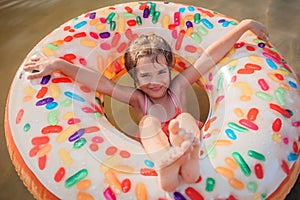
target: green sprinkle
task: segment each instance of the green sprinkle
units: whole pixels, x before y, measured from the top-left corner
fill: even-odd
[[[155,24],[157,23],[160,15],[160,13],[158,10],[156,13],[155,11],[153,18],[152,19],[152,23]]]
[[[142,20],[140,16],[137,16],[136,19],[138,25],[142,25]]]
[[[156,9],[156,4],[154,3],[151,4],[150,12],[150,16],[153,16],[154,18],[156,11],[155,12]]]
[[[224,75],[222,72],[219,77],[219,78],[217,86],[217,91],[218,91],[222,88],[224,80]]]
[[[242,132],[248,132],[248,129],[240,126],[233,122],[229,122],[228,125],[229,127],[237,131]]]
[[[31,126],[28,122],[27,124],[24,125],[23,129],[26,133],[27,132],[30,130]]]
[[[254,193],[257,191],[257,184],[254,182],[249,182],[247,186],[248,190]]]
[[[191,38],[195,40],[197,43],[201,43],[202,39],[200,35],[197,33],[193,32],[191,35]]]
[[[194,22],[195,24],[199,24],[201,21],[201,17],[199,13],[196,13],[194,16]]]
[[[236,25],[238,24],[234,21],[230,21],[230,24],[232,25]]]
[[[283,95],[286,94],[286,90],[284,88],[280,87],[276,90],[279,92]]]
[[[262,99],[267,101],[271,101],[272,100],[272,96],[269,95],[263,92],[258,91],[257,93],[256,91],[256,96]]]
[[[266,160],[264,155],[253,150],[248,150],[248,156],[249,156],[256,159],[261,161],[265,161]]]
[[[113,11],[112,13],[110,13],[106,19],[106,23],[109,24],[111,23],[113,18],[114,18],[115,14]]]
[[[68,106],[72,104],[72,100],[68,99],[66,99],[62,101],[60,105],[67,107]]]
[[[110,31],[114,31],[116,28],[116,22],[115,21],[111,21],[110,26]]]
[[[277,90],[277,92],[276,90],[274,94],[275,96],[275,97],[279,104],[283,106],[284,105],[286,105],[286,102],[284,97],[281,92]]]
[[[212,146],[213,147],[208,147],[206,152],[209,159],[210,158],[215,158],[216,156],[216,151],[214,147]]]
[[[232,153],[233,158],[237,163],[241,169],[245,176],[247,176],[247,177],[251,175],[251,171],[248,165],[245,161],[244,158],[239,154],[241,153],[235,152]]]
[[[123,16],[127,18],[134,18],[136,15],[133,13],[124,13]]]
[[[203,35],[207,35],[208,32],[207,31],[201,24],[197,29],[197,32],[201,34],[199,35],[205,36]]]
[[[57,114],[58,116],[58,110],[52,110],[54,111],[50,111],[48,114],[48,118],[47,116],[48,122],[51,126],[52,125],[57,125],[58,123]]]
[[[285,67],[281,66],[280,69],[289,75],[291,74]]]
[[[97,112],[94,113],[96,117],[101,117],[102,116],[101,113]]]
[[[206,179],[206,191],[208,192],[212,192],[214,188],[215,184],[215,180],[214,179],[209,177],[209,178]]]
[[[46,47],[52,50],[57,50],[59,48],[57,46],[52,44],[53,43],[50,43],[46,45]]]
[[[65,181],[65,186],[66,188],[70,188],[72,187],[82,180],[87,177],[88,173],[88,170],[87,169],[83,169],[79,171],[70,177]]]
[[[80,139],[76,141],[73,145],[73,147],[74,149],[78,149],[85,145],[87,142],[85,138],[80,138]]]

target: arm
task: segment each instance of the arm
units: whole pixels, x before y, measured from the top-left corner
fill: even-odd
[[[136,107],[137,101],[136,97],[138,94],[135,89],[131,87],[123,86],[116,84],[107,78],[101,73],[88,68],[78,66],[67,62],[61,59],[47,59],[43,60],[37,59],[32,59],[32,62],[25,64],[24,70],[30,72],[33,70],[37,70],[40,72],[29,74],[27,79],[33,79],[42,77],[46,75],[50,74],[55,71],[59,71],[66,75],[72,79],[85,85],[91,89],[96,90],[104,94],[112,97],[120,101]]]
[[[180,85],[184,88],[198,80],[200,76],[204,74],[212,67],[224,57],[230,50],[238,40],[246,31],[250,30],[258,36],[262,38],[268,42],[268,34],[266,28],[262,24],[258,22],[253,20],[248,19],[242,21],[236,26],[222,37],[218,40],[211,44],[203,53],[198,60],[194,63],[194,67],[190,67],[183,72],[178,78],[179,85]]]

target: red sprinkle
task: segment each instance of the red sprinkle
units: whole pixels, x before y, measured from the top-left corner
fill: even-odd
[[[29,152],[29,156],[32,157],[36,156],[40,149],[40,147],[38,146],[34,146]]]
[[[248,111],[247,118],[247,119],[251,121],[255,121],[259,112],[260,111],[256,108],[252,108]]]
[[[70,83],[73,81],[69,78],[65,77],[59,77],[61,78],[56,78],[52,79],[52,83]]]
[[[299,150],[299,149],[298,145],[296,141],[294,141],[293,144],[293,152],[297,154],[298,154]]]
[[[90,126],[92,127],[88,127],[84,129],[84,132],[87,133],[91,133],[95,132],[100,131],[100,128],[96,126]]]
[[[144,176],[158,176],[157,172],[153,169],[147,168],[141,168],[140,170],[140,174]]]
[[[41,130],[42,134],[56,133],[60,133],[63,129],[63,127],[59,125],[50,125],[45,127]]]
[[[54,179],[56,182],[60,182],[63,178],[64,177],[66,172],[65,170],[66,169],[62,167],[60,168],[59,168],[55,174]]]
[[[38,98],[39,99],[44,97],[46,94],[48,90],[48,87],[43,86],[38,92],[37,91],[36,98]]]
[[[204,198],[198,191],[191,187],[188,187],[185,191],[186,195],[192,200],[204,200]]]
[[[284,172],[285,172],[288,176],[290,172],[289,167],[286,161],[284,160],[282,160],[281,167]]]
[[[289,112],[285,110],[281,107],[278,105],[270,103],[270,105],[269,105],[271,109],[272,109],[280,113],[285,116],[285,117],[290,118],[291,116]]]
[[[85,37],[88,35],[84,32],[82,32],[74,34],[75,39],[76,38]]]
[[[47,156],[45,155],[43,156],[38,158],[38,165],[40,170],[44,170],[46,166]]]
[[[132,155],[128,152],[129,151],[124,150],[120,151],[120,156],[123,158],[128,158]]]
[[[129,192],[131,188],[131,183],[130,179],[127,178],[123,180],[121,184],[122,191],[125,193]]]
[[[131,7],[127,6],[125,6],[125,10],[129,13],[132,13],[133,11]]]
[[[272,124],[272,128],[274,132],[279,132],[282,126],[282,122],[280,118],[278,118],[275,120],[274,121]]]
[[[254,166],[255,170],[256,177],[259,179],[262,179],[264,176],[263,168],[261,164],[259,163]]]
[[[77,124],[81,122],[82,121],[78,118],[70,118],[67,123],[70,125],[73,124]]]
[[[260,70],[263,68],[259,65],[251,63],[247,63],[245,66],[246,69]]]
[[[64,39],[65,42],[71,42],[73,39],[73,37],[71,36],[66,36]]]
[[[21,121],[24,114],[24,109],[20,109],[16,117],[16,124],[19,124]]]
[[[105,152],[108,156],[110,156],[114,155],[117,151],[118,150],[117,147],[113,146],[111,146],[107,148]]]
[[[50,140],[48,136],[41,136],[39,137],[34,137],[31,141],[32,144],[35,145],[40,145],[47,144]]]

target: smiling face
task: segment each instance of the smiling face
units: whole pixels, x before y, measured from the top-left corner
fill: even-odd
[[[138,85],[141,90],[147,94],[150,98],[157,99],[165,96],[169,87],[170,83],[170,71],[165,58],[162,54],[161,54],[154,58],[152,57],[154,56],[146,56],[139,59],[136,66],[136,80]]]

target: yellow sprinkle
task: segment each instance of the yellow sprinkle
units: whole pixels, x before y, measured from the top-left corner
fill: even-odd
[[[130,166],[126,165],[116,165],[112,168],[118,173],[123,174],[132,174],[134,172],[134,168]]]
[[[42,51],[45,55],[50,56],[54,55],[56,53],[54,51],[46,47],[44,47],[43,46]]]
[[[215,145],[222,146],[227,146],[232,144],[233,143],[229,140],[225,140],[219,139],[221,140],[216,140],[215,143]]]
[[[71,157],[69,152],[63,148],[58,151],[60,152],[58,152],[60,157],[64,163],[65,164],[69,166],[71,165],[73,161]]]
[[[90,194],[82,192],[78,192],[77,196],[77,200],[94,200],[93,196]]]
[[[229,166],[234,169],[237,169],[239,167],[235,160],[232,158],[228,157],[226,158],[225,159],[225,163]]]
[[[124,18],[120,17],[118,20],[118,32],[120,33],[124,33],[125,31],[125,22]]]
[[[227,168],[223,167],[216,167],[215,169],[217,172],[218,173],[223,176],[229,178],[233,178],[234,176],[234,172],[231,170]]]
[[[91,185],[91,181],[89,179],[85,179],[81,181],[77,184],[77,189],[82,190],[88,189]]]
[[[64,130],[57,136],[56,141],[59,143],[61,143],[68,139],[70,136],[80,129],[80,126],[76,124],[74,125],[72,125],[68,127],[68,128]]]
[[[100,170],[105,172],[106,171],[109,169],[114,167],[115,166],[119,165],[122,160],[122,158],[121,157],[117,155],[118,156],[114,156],[109,158],[102,163],[101,162]]]
[[[64,120],[68,120],[72,118],[74,118],[74,113],[72,112],[68,112],[64,114],[63,118]]]
[[[93,40],[88,39],[84,39],[79,42],[84,46],[88,47],[93,48],[97,46],[97,43]]]
[[[27,86],[29,87],[24,88],[24,93],[28,95],[33,95],[38,91],[34,89],[32,89],[34,88]]]
[[[105,29],[105,25],[103,24],[98,24],[96,27],[97,30],[100,31],[104,30]]]
[[[211,132],[211,134],[219,134],[221,130],[219,129],[213,129]]]
[[[31,100],[32,100],[33,96],[28,95],[23,97],[23,102],[27,102]]]
[[[185,20],[193,20],[194,19],[194,15],[187,15],[183,18],[185,18]]]
[[[115,174],[111,169],[110,169],[106,171],[105,174],[105,178],[106,182],[110,185],[111,189],[115,191],[118,190],[118,191],[122,191],[122,188],[121,183]]]
[[[235,178],[233,178],[229,180],[230,185],[234,188],[238,190],[240,190],[244,189],[244,184],[242,182]]]
[[[92,26],[97,24],[98,23],[98,19],[93,19],[89,21],[89,24]]]
[[[231,62],[227,65],[231,67],[233,66],[236,66],[238,62],[238,60],[236,59],[231,61],[229,61]]]
[[[49,86],[49,90],[52,97],[54,98],[58,98],[60,95],[60,89],[58,85],[56,84],[50,84]]]
[[[52,145],[48,143],[49,144],[45,144],[38,152],[37,154],[40,158],[41,157],[48,154],[51,150],[52,146]]]
[[[241,97],[240,95],[240,100],[243,101],[251,101],[252,97],[251,99],[251,96],[243,95]]]
[[[263,60],[259,57],[255,55],[251,55],[250,57],[249,55],[249,59],[252,61],[253,61],[257,63],[261,63],[262,61]]]
[[[281,135],[277,133],[273,133],[272,136],[273,141],[277,143],[280,143],[282,140]]]
[[[136,187],[136,196],[137,200],[147,200],[148,198],[147,190],[145,185],[142,183],[138,183]]]
[[[244,113],[241,108],[235,108],[234,111],[235,115],[240,118],[244,116]]]
[[[162,24],[163,28],[168,29],[168,24],[169,26],[170,19],[169,15],[164,15],[163,19],[162,20]]]
[[[186,30],[185,35],[186,37],[187,35],[187,37],[192,35],[193,31],[193,27],[190,27]]]

